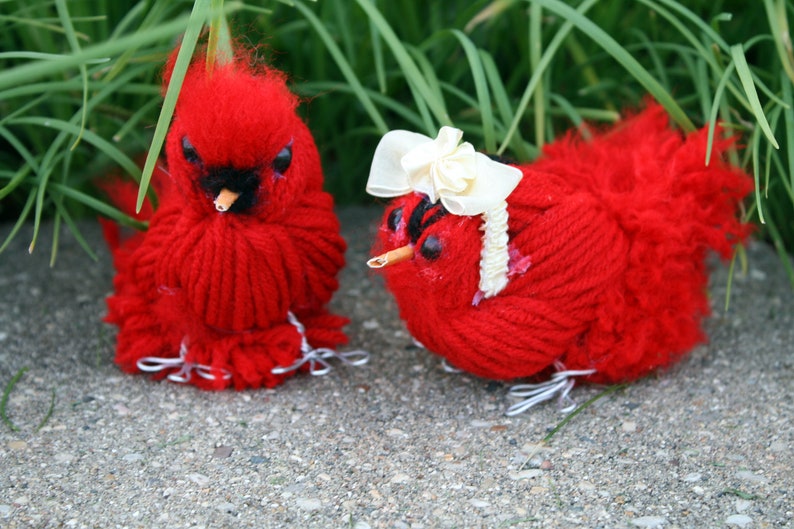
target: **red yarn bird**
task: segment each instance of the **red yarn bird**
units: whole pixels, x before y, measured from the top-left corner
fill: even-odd
[[[160,205],[151,217],[148,231],[121,242],[117,226],[104,223],[117,270],[106,320],[118,326],[116,362],[126,373],[149,372],[176,382],[189,382],[205,389],[274,387],[295,371],[310,368],[316,375],[329,368],[326,359],[337,354],[331,349],[347,341],[341,329],[348,320],[328,312],[326,306],[338,285],[336,275],[344,263],[345,242],[341,238],[331,196],[322,190],[323,177],[318,153],[310,132],[295,112],[298,100],[287,88],[282,73],[257,64],[245,50],[237,50],[235,58],[208,71],[204,56],[194,58],[185,78],[166,141],[167,170],[154,174]],[[120,203],[133,196],[136,189],[116,182],[104,186]],[[166,71],[166,86],[175,57],[175,52]],[[344,359],[349,363],[360,363],[367,358]]]
[[[705,337],[700,323],[708,314],[706,254],[712,249],[724,258],[730,257],[734,244],[745,239],[751,229],[737,219],[737,207],[753,186],[750,178],[721,159],[730,141],[717,138],[706,166],[707,130],[684,136],[670,128],[663,108],[654,105],[588,140],[573,132],[547,146],[538,161],[516,167],[499,164],[459,142],[461,132],[444,127],[436,140],[405,131],[393,131],[384,136],[376,151],[367,188],[372,195],[395,198],[386,209],[374,249],[377,256],[368,264],[381,270],[411,334],[429,350],[444,357],[453,366],[485,378],[506,380],[533,376],[548,379],[546,383],[516,386],[515,394],[529,398],[508,410],[511,415],[558,393],[566,397],[576,375],[596,384],[630,381],[676,362]]]

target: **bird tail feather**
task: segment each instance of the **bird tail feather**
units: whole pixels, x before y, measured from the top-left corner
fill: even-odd
[[[548,146],[533,168],[566,176],[575,188],[588,189],[616,223],[628,242],[627,264],[622,277],[603,297],[612,301],[604,304],[598,322],[588,334],[587,343],[578,350],[585,358],[572,351],[565,362],[568,367],[593,366],[592,352],[599,341],[612,350],[611,360],[597,366],[599,379],[610,381],[636,378],[654,368],[666,365],[705,338],[699,321],[711,311],[705,293],[708,277],[706,257],[711,250],[728,259],[735,245],[745,240],[753,229],[739,217],[742,202],[753,188],[753,182],[745,173],[729,164],[725,158],[736,139],[725,136],[721,128],[716,131],[707,164],[708,128],[685,135],[671,128],[666,112],[655,103],[612,128],[585,139],[581,133],[570,134]],[[661,352],[652,359],[639,352],[650,348]]]

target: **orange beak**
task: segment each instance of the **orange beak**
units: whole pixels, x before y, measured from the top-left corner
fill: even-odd
[[[237,199],[239,197],[240,193],[232,191],[227,188],[223,188],[218,195],[214,200],[214,204],[217,211],[221,212],[225,212],[229,210]]]
[[[406,245],[374,257],[367,261],[367,265],[371,268],[378,269],[411,259],[414,254],[413,245]]]

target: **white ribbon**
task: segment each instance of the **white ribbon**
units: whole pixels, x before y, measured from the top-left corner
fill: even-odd
[[[580,370],[566,370],[562,364],[558,362],[554,364],[558,370],[547,381],[534,384],[518,384],[511,387],[507,395],[524,399],[509,407],[505,413],[508,416],[515,416],[538,404],[558,396],[562,413],[569,413],[576,408],[576,403],[568,396],[575,384],[573,377],[590,375],[596,372],[596,369]]]
[[[305,335],[305,327],[290,310],[287,315],[289,321],[298,331],[301,337],[301,349],[302,357],[298,359],[292,364],[286,367],[278,366],[270,370],[274,374],[282,374],[299,369],[304,364],[309,363],[309,370],[311,374],[317,376],[324,375],[332,370],[332,366],[326,359],[335,358],[348,365],[353,366],[359,366],[367,363],[369,359],[369,354],[367,351],[359,350],[344,352],[338,352],[330,348],[312,348]]]
[[[433,204],[439,200],[448,211],[456,215],[476,215],[484,213],[500,205],[516,187],[522,176],[520,169],[491,160],[488,156],[474,150],[473,146],[467,141],[459,145],[463,132],[453,127],[443,126],[435,140],[421,134],[402,130],[390,131],[383,136],[375,151],[366,189],[371,195],[386,198],[401,196],[414,191],[425,194]]]
[[[211,366],[190,362],[186,360],[188,350],[186,339],[183,339],[180,345],[179,357],[159,357],[149,356],[140,358],[136,364],[139,370],[146,372],[157,372],[169,369],[174,369],[179,368],[179,371],[168,375],[167,379],[173,382],[180,383],[186,383],[190,381],[193,372],[207,380],[216,380],[216,376],[212,372]],[[232,377],[231,373],[225,369],[221,369],[223,380],[227,380]]]

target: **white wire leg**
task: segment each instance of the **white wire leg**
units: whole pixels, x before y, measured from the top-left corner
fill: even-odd
[[[328,360],[334,358],[349,366],[359,366],[365,364],[369,361],[369,352],[362,350],[358,350],[338,352],[330,348],[314,348],[309,344],[305,334],[305,327],[297,318],[291,311],[287,314],[289,322],[298,330],[301,337],[301,350],[302,356],[289,366],[277,366],[270,371],[274,374],[282,374],[299,369],[302,365],[309,363],[309,372],[313,375],[317,376],[324,375],[331,371],[333,367]]]
[[[568,396],[576,382],[574,377],[591,375],[597,371],[595,369],[583,370],[566,370],[562,364],[556,362],[555,367],[559,370],[553,374],[549,380],[540,383],[530,384],[518,384],[511,387],[507,396],[523,399],[509,407],[504,414],[508,416],[514,416],[522,413],[538,404],[558,397],[562,413],[569,413],[576,408],[576,403]]]

